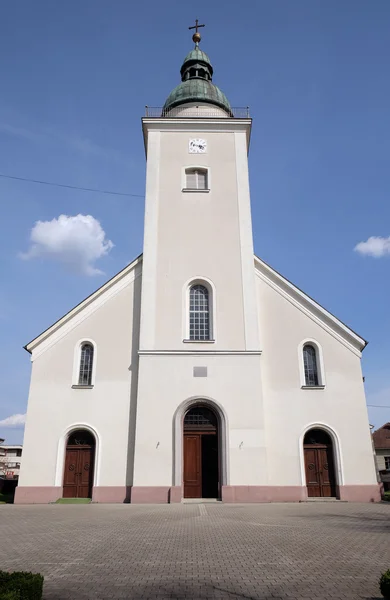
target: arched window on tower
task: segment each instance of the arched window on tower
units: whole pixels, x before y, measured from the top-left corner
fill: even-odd
[[[196,284],[191,286],[189,293],[189,340],[202,341],[211,339],[210,320],[210,310],[209,291],[204,285]]]
[[[319,378],[317,362],[317,355],[315,347],[311,344],[305,344],[303,348],[304,376],[305,374],[305,385],[311,387],[319,385]]]
[[[93,366],[94,350],[93,345],[87,342],[82,344],[81,348],[80,363],[78,385],[88,386],[92,385],[92,376]]]

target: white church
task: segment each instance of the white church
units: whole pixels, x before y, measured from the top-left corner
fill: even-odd
[[[88,498],[101,503],[178,503],[188,498],[215,499],[224,502],[290,502],[322,497],[365,502],[380,500],[360,362],[366,341],[253,253],[248,158],[252,121],[246,109],[232,109],[225,95],[212,83],[213,69],[209,58],[199,47],[200,36],[196,28],[194,43],[181,68],[181,83],[171,92],[162,109],[148,109],[142,124],[147,160],[144,246],[142,255],[25,346],[31,355],[32,369],[21,472],[15,503],[49,503],[61,498]]]

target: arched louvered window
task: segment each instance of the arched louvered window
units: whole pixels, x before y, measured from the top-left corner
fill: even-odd
[[[80,367],[79,372],[79,378],[78,385],[86,385],[88,386],[92,385],[92,373],[93,367],[94,349],[92,343],[83,343],[81,347]]]
[[[208,184],[207,169],[195,168],[186,169],[186,189],[191,190],[208,190]]]
[[[310,344],[306,344],[303,348],[303,359],[304,365],[305,385],[308,386],[319,386],[319,379],[317,361],[317,355],[316,350],[314,346]]]
[[[191,286],[189,293],[189,336],[190,340],[210,340],[210,312],[209,291],[204,285],[196,284]]]

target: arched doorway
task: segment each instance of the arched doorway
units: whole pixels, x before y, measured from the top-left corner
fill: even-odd
[[[63,484],[63,498],[92,498],[92,493],[95,451],[95,439],[92,433],[82,429],[71,432],[67,440]]]
[[[220,494],[219,433],[219,424],[217,416],[211,408],[203,405],[196,405],[188,410],[184,417],[183,432],[183,453],[184,463],[183,470],[184,498],[219,498]]]
[[[306,434],[304,438],[304,452],[305,464],[306,482],[308,493],[308,497],[336,497],[336,484],[333,445],[330,435],[325,431],[321,429],[311,429]]]

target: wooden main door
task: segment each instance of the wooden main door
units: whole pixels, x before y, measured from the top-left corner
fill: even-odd
[[[202,484],[201,461],[201,435],[196,433],[192,434],[184,432],[184,498],[198,498],[202,497]]]
[[[63,498],[92,498],[92,491],[94,464],[95,444],[93,436],[87,431],[79,430],[70,434],[66,450],[63,486]]]
[[[305,471],[306,475],[306,482],[308,493],[308,497],[336,497],[336,484],[334,466],[332,441],[329,435],[323,430],[316,429],[310,431],[305,435],[304,444]]]
[[[183,470],[184,498],[216,498],[220,497],[219,474],[218,429],[218,423],[216,415],[209,408],[202,406],[196,406],[186,414],[184,421],[184,430],[183,449],[184,463]]]

